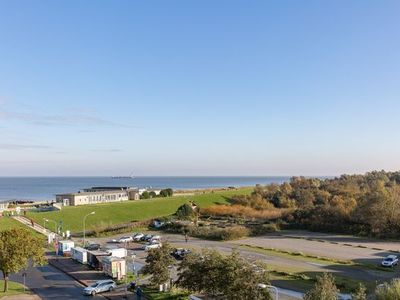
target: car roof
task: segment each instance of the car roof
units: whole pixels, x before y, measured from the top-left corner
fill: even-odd
[[[395,255],[389,255],[385,258],[397,258],[397,256]]]
[[[113,280],[108,279],[106,280],[100,280],[95,283],[99,284],[102,283],[113,282]]]

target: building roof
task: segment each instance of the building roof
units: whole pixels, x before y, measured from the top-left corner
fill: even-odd
[[[72,196],[87,195],[94,195],[113,194],[117,194],[122,192],[126,192],[126,190],[108,190],[106,191],[102,191],[84,192],[78,192],[70,193],[56,194],[56,196],[64,196],[68,195],[69,196],[74,195]]]

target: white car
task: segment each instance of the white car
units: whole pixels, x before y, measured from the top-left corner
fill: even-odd
[[[142,249],[146,251],[150,250],[151,249],[156,249],[162,247],[162,244],[160,243],[148,243],[150,244],[146,244],[142,246]]]
[[[386,267],[393,267],[397,265],[398,263],[398,257],[395,255],[391,255],[387,256],[381,263],[381,266]]]
[[[144,238],[144,234],[143,233],[139,233],[139,234],[134,235],[133,240],[136,241],[140,241],[143,236]]]
[[[155,236],[154,236],[150,239],[150,243],[153,243],[160,242],[161,238],[161,236],[157,235]]]
[[[133,241],[133,238],[130,236],[125,236],[118,239],[119,244],[120,243],[125,243]]]
[[[83,294],[85,295],[89,295],[94,296],[99,293],[110,291],[114,290],[117,286],[115,282],[112,280],[100,280],[90,286],[87,287],[83,289]]]

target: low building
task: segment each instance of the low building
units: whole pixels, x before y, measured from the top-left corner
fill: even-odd
[[[102,258],[102,262],[103,272],[107,275],[114,279],[120,280],[125,277],[126,273],[126,260],[121,258],[109,256],[108,257],[104,257]]]
[[[63,240],[65,241],[58,241],[57,254],[60,255],[65,255],[66,253],[70,253],[72,248],[74,248],[75,245],[73,241],[67,240]]]
[[[71,255],[72,259],[73,259],[83,264],[87,264],[87,252],[89,252],[85,249],[80,247],[73,247],[75,248],[71,248]]]
[[[9,203],[8,201],[1,201],[0,199],[0,213],[1,213],[8,209]]]
[[[97,270],[101,270],[102,268],[102,258],[105,257],[110,256],[110,254],[104,251],[95,250],[93,251],[88,251],[87,254],[87,264],[96,269]]]
[[[56,196],[56,202],[60,203],[64,206],[73,206],[93,204],[114,202],[118,202],[132,200],[138,200],[140,197],[139,192],[136,188],[122,187],[93,187],[76,193],[58,194]]]

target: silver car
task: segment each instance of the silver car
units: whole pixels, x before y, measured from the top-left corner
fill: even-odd
[[[116,287],[116,283],[112,280],[100,280],[90,286],[87,287],[83,289],[83,294],[86,295],[90,295],[94,296],[99,293],[110,291],[114,290]]]

